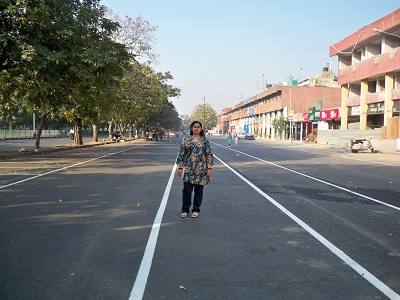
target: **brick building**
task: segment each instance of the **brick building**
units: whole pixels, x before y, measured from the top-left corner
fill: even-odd
[[[225,134],[230,131],[233,134],[252,134],[262,138],[268,137],[273,138],[280,136],[285,139],[289,136],[288,132],[284,133],[276,132],[272,125],[273,120],[282,116],[291,121],[292,129],[291,136],[295,139],[299,140],[313,131],[322,124],[330,128],[338,128],[340,125],[340,111],[341,91],[339,87],[331,87],[338,85],[334,81],[336,78],[332,72],[324,69],[320,74],[313,78],[308,79],[299,84],[291,85],[282,84],[273,86],[254,96],[241,102],[230,108],[225,108],[221,113],[218,119],[218,125],[215,132]],[[320,86],[322,81],[327,86]]]
[[[341,87],[341,130],[358,129],[362,130],[378,128],[382,128],[382,138],[399,138],[400,106],[400,9],[393,12],[353,33],[330,47],[330,56],[338,56],[338,83]]]

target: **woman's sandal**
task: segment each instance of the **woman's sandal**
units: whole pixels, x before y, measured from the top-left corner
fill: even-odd
[[[197,218],[199,215],[199,213],[197,212],[193,212],[191,216],[193,218]]]
[[[181,218],[187,218],[188,214],[188,213],[185,212],[181,214]]]

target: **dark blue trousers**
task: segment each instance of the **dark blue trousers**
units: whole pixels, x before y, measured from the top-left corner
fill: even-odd
[[[183,212],[189,213],[191,205],[192,193],[194,189],[193,205],[192,212],[200,212],[200,207],[202,203],[203,195],[203,190],[204,186],[202,185],[198,185],[192,184],[188,182],[184,182],[183,195],[182,213]]]

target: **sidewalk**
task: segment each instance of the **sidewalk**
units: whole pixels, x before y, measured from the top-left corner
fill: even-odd
[[[256,141],[274,144],[296,145],[305,147],[325,149],[329,149],[331,148],[341,150],[341,152],[351,152],[350,147],[345,145],[324,144],[312,143],[305,143],[302,141],[296,140],[291,142],[288,140],[261,139],[260,139],[256,139]],[[388,140],[374,140],[373,146],[378,153],[389,154],[399,154],[400,156],[400,151],[397,151],[395,144],[392,140],[386,141]]]

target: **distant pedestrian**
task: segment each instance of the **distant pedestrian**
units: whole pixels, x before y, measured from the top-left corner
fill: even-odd
[[[237,134],[236,133],[234,141],[235,145],[235,148],[237,148],[239,140],[239,138]]]
[[[190,135],[185,137],[182,142],[176,161],[178,168],[178,175],[183,178],[184,183],[182,201],[182,210],[181,217],[185,218],[188,216],[192,202],[192,193],[194,188],[194,196],[192,212],[192,218],[198,218],[203,197],[203,191],[204,185],[209,184],[212,173],[212,167],[214,162],[210,144],[206,138],[200,121],[193,121],[191,124],[191,128]]]
[[[75,131],[72,127],[69,132],[69,138],[70,142],[73,142],[74,140],[75,135]]]
[[[230,132],[229,131],[227,139],[228,147],[229,148],[231,148],[232,140],[232,136]]]

